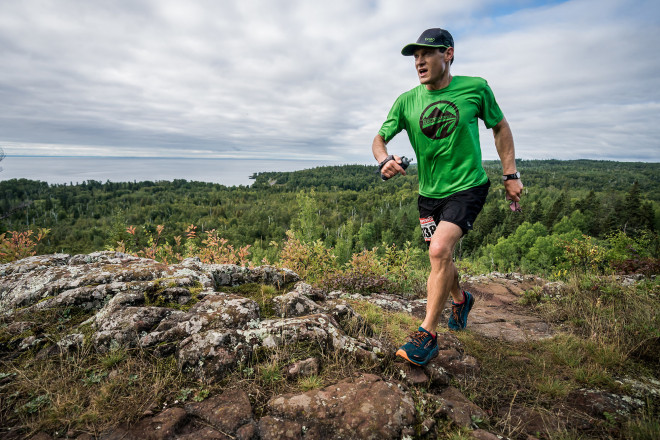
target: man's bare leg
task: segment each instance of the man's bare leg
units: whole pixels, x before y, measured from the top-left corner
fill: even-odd
[[[449,222],[441,221],[431,239],[429,250],[429,256],[431,264],[431,270],[427,284],[427,300],[426,315],[421,327],[435,335],[438,322],[448,297],[451,293],[453,299],[456,303],[463,301],[463,296],[459,286],[458,272],[453,262],[453,252],[456,244],[463,234],[461,228],[457,225]]]

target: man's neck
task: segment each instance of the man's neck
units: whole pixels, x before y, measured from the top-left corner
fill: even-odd
[[[425,84],[425,86],[429,91],[440,90],[447,87],[450,83],[453,77],[449,72],[446,76],[445,76],[440,80],[432,84]]]

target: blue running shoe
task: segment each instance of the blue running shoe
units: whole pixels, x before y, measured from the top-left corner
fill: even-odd
[[[425,365],[438,354],[437,338],[433,337],[430,333],[420,326],[418,331],[413,333],[409,336],[410,340],[396,351],[396,356],[399,356],[416,365],[421,366]]]
[[[474,304],[474,299],[473,295],[466,291],[463,291],[464,295],[464,299],[463,303],[457,304],[452,301],[452,309],[448,323],[448,327],[452,330],[463,330],[467,325],[467,321],[468,315],[470,311]]]

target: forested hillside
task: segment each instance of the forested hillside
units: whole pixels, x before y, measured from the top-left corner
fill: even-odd
[[[175,244],[177,235],[185,242],[185,230],[193,224],[198,234],[212,230],[236,247],[250,245],[253,261],[276,258],[271,242],[283,242],[289,229],[297,231],[300,238],[308,242],[320,239],[326,247],[340,249],[338,259],[346,261],[353,252],[393,243],[400,248],[407,242],[420,249],[424,247],[418,224],[416,171],[413,164],[407,176],[381,181],[374,166],[348,165],[282,173],[274,172],[255,174],[252,186],[228,187],[216,184],[180,180],[151,182],[88,182],[76,185],[54,185],[21,179],[0,182],[1,214],[0,232],[45,228],[50,230],[37,248],[38,253],[83,253],[116,246],[120,240],[137,248],[145,247],[163,224],[161,243]],[[499,161],[484,162],[492,183],[487,203],[472,232],[462,241],[456,257],[479,261],[493,268],[535,270],[551,267],[560,255],[564,244],[586,235],[596,240],[604,240],[621,230],[628,237],[642,237],[645,248],[642,253],[657,255],[657,231],[660,226],[660,164],[599,161],[521,161],[517,162],[525,187],[522,213],[511,212],[504,198]]]
[[[386,412],[392,420],[404,420],[394,411],[406,402],[409,409],[407,439],[468,438],[470,428],[512,439],[544,438],[655,439],[659,438],[660,292],[659,224],[660,216],[660,164],[589,161],[518,161],[525,188],[521,212],[511,212],[504,195],[499,163],[485,162],[492,184],[483,213],[455,251],[462,286],[476,297],[467,331],[447,331],[445,315],[438,329],[439,355],[426,367],[413,367],[394,354],[425,316],[429,260],[418,224],[416,169],[383,183],[372,166],[325,167],[295,172],[256,174],[252,186],[231,187],[185,180],[57,185],[25,180],[0,181],[0,438],[145,438],[158,427],[165,436],[177,430],[189,438],[219,431],[215,437],[273,438],[282,425],[303,436],[303,427],[329,418],[339,426],[373,426],[374,411]],[[312,401],[319,395],[354,405],[337,411],[306,412],[304,424],[271,416],[290,413],[272,405],[283,400]],[[382,393],[370,388],[344,389],[363,374],[382,385]],[[406,391],[390,408],[380,404],[393,396],[392,390]],[[223,413],[242,418],[227,429]],[[399,426],[384,438],[400,438],[404,428]],[[355,413],[363,414],[364,422],[353,423]],[[368,403],[376,395],[379,405]]]

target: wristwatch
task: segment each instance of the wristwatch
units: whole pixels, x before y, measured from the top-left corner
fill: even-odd
[[[502,180],[504,181],[511,180],[520,179],[520,172],[517,171],[517,172],[513,174],[503,175]]]

